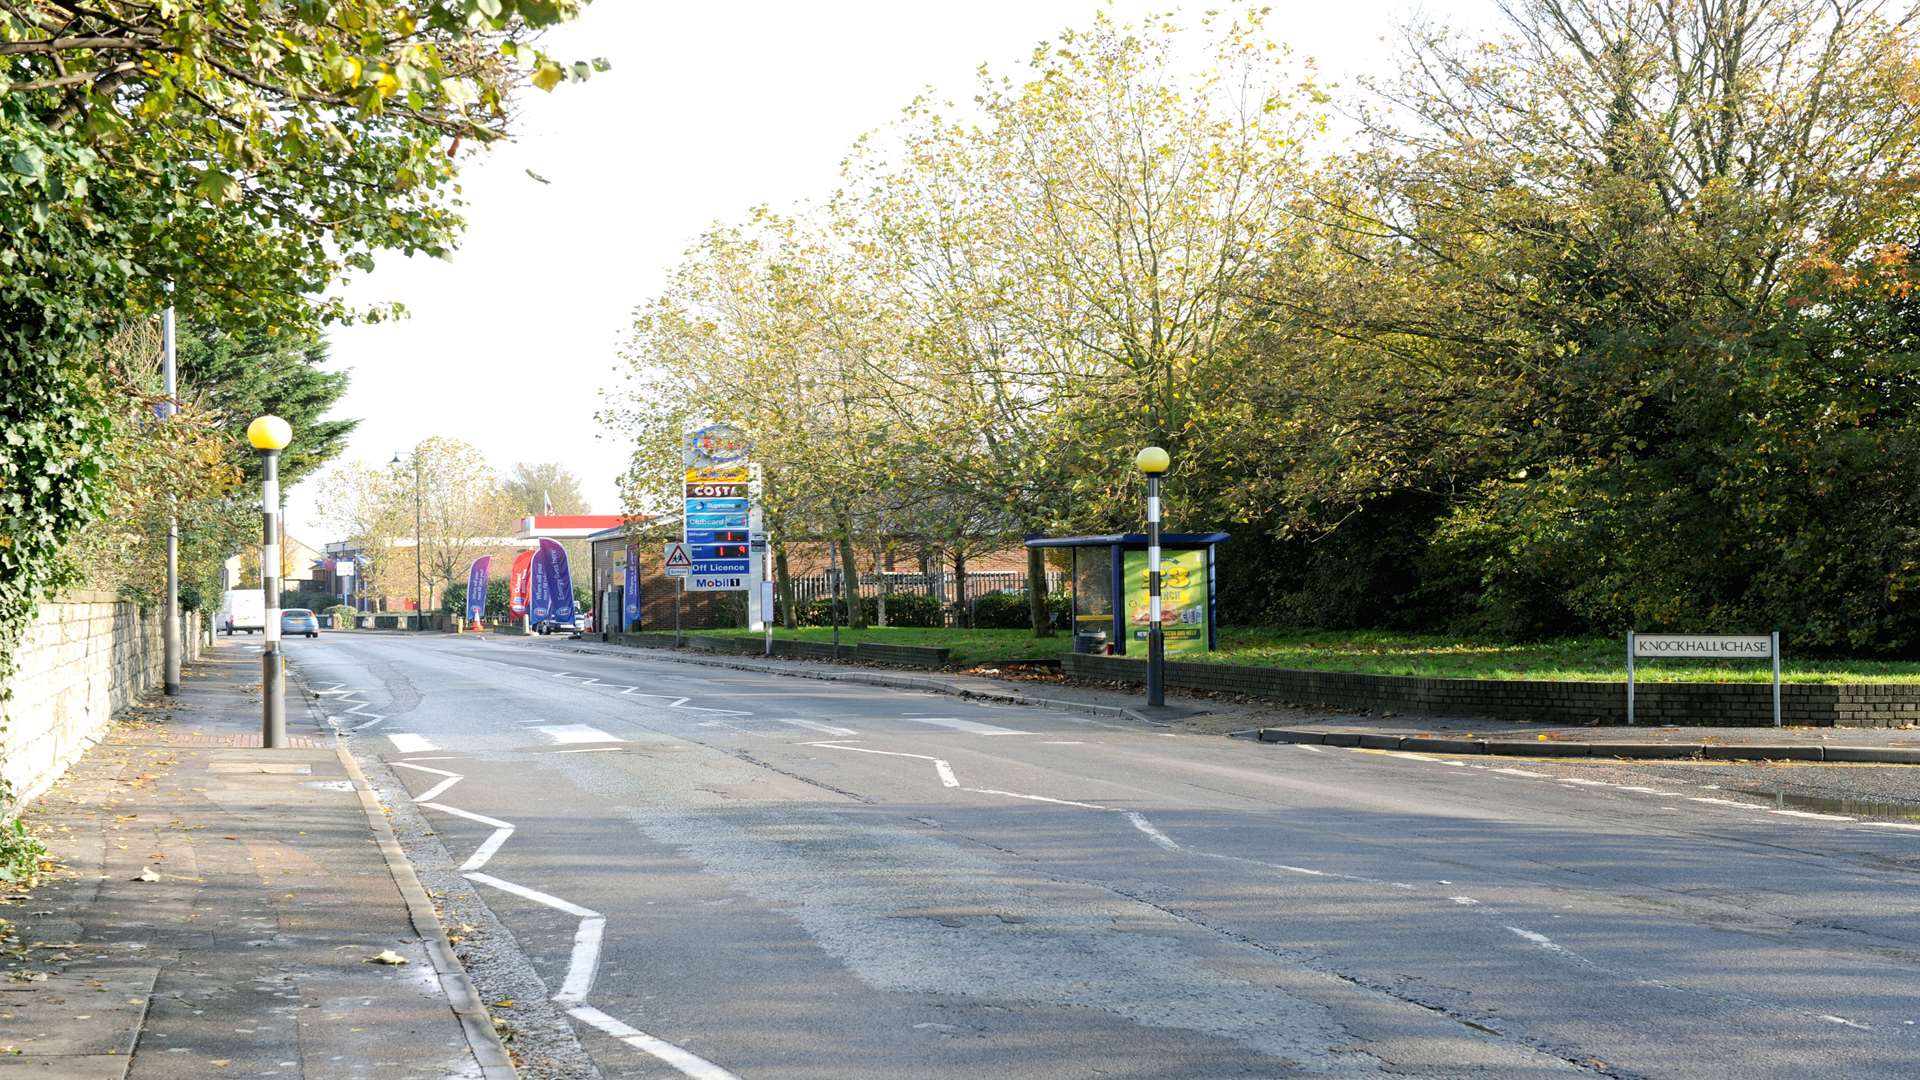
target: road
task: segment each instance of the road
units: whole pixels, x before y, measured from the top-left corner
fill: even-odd
[[[287,644],[297,673],[365,758],[382,760],[541,980],[602,1076],[849,1080],[913,1078],[1534,1077],[1911,1077],[1920,1058],[1920,925],[1914,921],[1920,831],[1762,809],[1695,784],[1632,785],[1557,777],[1553,766],[1268,745],[915,693],[582,650],[561,640],[333,634]]]

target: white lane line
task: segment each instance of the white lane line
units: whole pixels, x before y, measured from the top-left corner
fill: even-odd
[[[1042,745],[1084,745],[1084,741],[1064,740],[1047,740],[1042,742]]]
[[[595,747],[591,748],[565,750],[551,751],[555,754],[576,754],[606,752],[623,752],[624,747]]]
[[[1582,778],[1565,777],[1559,778],[1558,782],[1574,785],[1597,787],[1607,787],[1616,786],[1608,782]]]
[[[1109,810],[1113,808],[1087,803],[993,789],[967,788],[963,790],[973,793],[996,795],[1025,800],[1099,810]]]
[[[1544,778],[1549,775],[1526,770],[1515,768],[1502,767],[1489,770],[1498,773],[1534,778]]]
[[[1877,827],[1916,831],[1920,831],[1920,824],[1901,822],[1868,821],[1861,824]]]
[[[1769,809],[1760,804],[1751,803],[1714,797],[1688,797],[1688,801],[1736,808],[1762,810]]]
[[[1830,1014],[1819,1014],[1819,1019],[1825,1021],[1850,1027],[1858,1030],[1869,1031],[1874,1030],[1871,1026]]]
[[[1136,829],[1146,835],[1150,842],[1166,850],[1173,851],[1180,850],[1180,845],[1150,823],[1144,816],[1137,812],[1128,812],[1127,817]]]
[[[936,726],[975,734],[993,736],[1033,734],[1031,732],[1021,731],[955,718],[929,717],[901,717],[905,722]]]
[[[1474,906],[1480,903],[1477,899],[1469,896],[1452,896],[1447,898],[1454,903],[1463,906]]]
[[[389,763],[394,765],[423,761],[457,760],[462,759],[463,755],[445,755],[422,757],[415,757],[408,759],[408,762],[395,762]]]
[[[1552,953],[1556,953],[1583,963],[1591,963],[1585,957],[1543,934],[1537,934],[1531,930],[1522,930],[1517,926],[1506,926],[1511,934],[1516,934]]]
[[[535,725],[533,729],[541,732],[558,744],[585,743],[624,742],[627,741],[597,728],[581,724],[567,724],[563,725]]]
[[[1318,754],[1324,752],[1323,748],[1302,744],[1292,744],[1297,749]]]
[[[416,771],[440,776],[445,778],[414,798],[415,803],[428,803],[463,779],[463,775],[443,770],[405,762],[392,762],[393,767],[410,769]]]
[[[422,805],[456,816],[490,826],[495,830],[458,869],[462,873],[478,870],[484,866],[514,832],[516,828],[510,823],[443,804],[437,803],[423,803]]]
[[[595,916],[582,918],[576,931],[575,942],[567,972],[560,990],[551,997],[554,1002],[564,1005],[576,1005],[582,1002],[591,988],[597,969],[597,963],[604,932],[605,917]]]
[[[1812,820],[1850,822],[1857,819],[1849,816],[1826,814],[1786,809],[1770,809],[1769,813]]]
[[[468,872],[463,875],[469,879],[581,918],[605,918],[601,913],[522,885],[494,877],[484,873]]]
[[[851,736],[859,734],[853,730],[800,718],[775,718],[772,722],[809,729],[817,732],[839,736]]]
[[[428,739],[419,735],[408,733],[391,733],[387,737],[398,750],[403,753],[412,753],[433,751],[441,748]]]
[[[949,764],[944,760],[927,755],[876,750],[849,746],[828,742],[815,742],[802,745],[885,756],[901,757],[933,762],[936,771],[943,785],[950,788],[958,787],[959,783]]]
[[[569,1015],[661,1061],[693,1080],[742,1080],[737,1075],[691,1052],[634,1028],[590,1006],[579,1006],[569,1010]]]

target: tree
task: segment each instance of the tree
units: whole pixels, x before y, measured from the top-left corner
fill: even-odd
[[[166,4],[25,0],[0,5],[0,335],[0,550],[0,658],[41,593],[61,580],[60,548],[104,508],[107,455],[119,409],[100,359],[104,342],[124,324],[175,300],[187,325],[298,334],[350,313],[327,287],[350,269],[368,269],[377,250],[446,253],[460,224],[454,185],[462,145],[477,146],[506,133],[509,91],[525,77],[541,88],[588,74],[588,65],[562,66],[532,45],[535,34],[576,14],[574,0],[361,0],[263,5],[200,0]]]
[[[583,514],[589,512],[587,501],[581,491],[579,478],[564,466],[557,463],[523,463],[515,463],[511,473],[503,482],[503,489],[514,505],[527,514]]]
[[[327,371],[328,347],[324,337],[270,336],[257,330],[234,333],[186,328],[178,343],[179,383],[222,418],[222,425],[237,444],[243,444],[246,427],[256,417],[272,413],[287,421],[295,433],[294,441],[280,454],[279,473],[282,489],[286,491],[339,455],[359,420],[327,418],[327,414],[345,392],[350,378],[345,371]],[[259,477],[257,454],[243,456],[249,477]]]

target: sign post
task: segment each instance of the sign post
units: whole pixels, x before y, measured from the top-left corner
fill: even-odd
[[[1649,634],[1628,633],[1627,717],[1629,726],[1634,723],[1636,660],[1662,658],[1771,660],[1773,726],[1782,727],[1781,686],[1781,653],[1778,630],[1765,635]]]
[[[663,556],[664,574],[674,582],[674,632],[676,649],[682,645],[682,627],[681,623],[682,601],[687,579],[691,573],[693,564],[687,545],[683,542],[667,542],[664,546]]]

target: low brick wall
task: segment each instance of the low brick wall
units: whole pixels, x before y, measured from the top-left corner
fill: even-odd
[[[24,804],[52,784],[102,732],[115,713],[149,690],[158,690],[163,682],[164,648],[159,609],[143,609],[104,593],[73,593],[42,605],[19,643],[7,699],[0,702],[0,773],[11,783],[16,800]],[[182,617],[182,662],[196,658],[201,650],[200,617],[190,613]]]
[[[1625,724],[1625,683],[1458,679],[1374,675],[1170,661],[1166,665],[1167,686],[1267,697],[1290,703],[1408,714],[1562,723]],[[1888,684],[1811,685],[1789,684],[1782,686],[1782,721],[1788,725],[1881,727],[1920,723],[1920,685]],[[1650,725],[1763,726],[1772,724],[1771,686],[1767,684],[1639,683],[1636,692],[1636,722]],[[1061,667],[1068,676],[1097,681],[1144,683],[1145,660],[1097,655],[1068,654]]]

